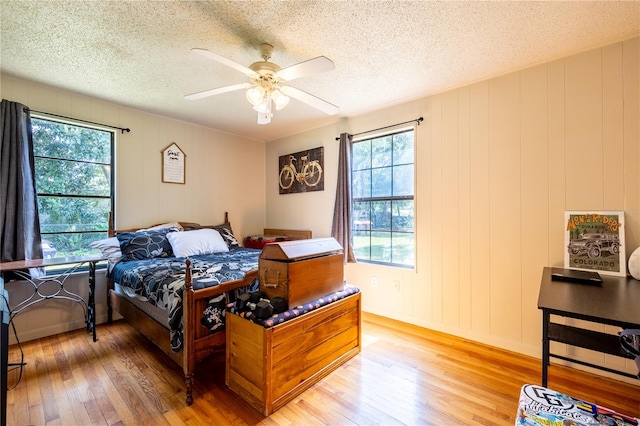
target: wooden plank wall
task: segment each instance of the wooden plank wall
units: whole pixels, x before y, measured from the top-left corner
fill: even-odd
[[[543,266],[562,266],[564,257],[564,210],[624,210],[626,214],[626,257],[640,244],[639,58],[640,39],[634,38],[523,69],[346,120],[338,125],[312,131],[267,144],[267,163],[274,162],[282,153],[334,139],[341,131],[356,133],[423,116],[425,121],[416,128],[416,268],[408,270],[361,263],[345,267],[346,278],[363,289],[363,310],[535,356],[541,353],[541,315],[537,308],[537,295]],[[313,213],[306,216],[316,236],[330,235],[333,194],[306,194],[304,205],[313,206]],[[267,196],[267,222],[273,225],[297,220],[300,199]],[[330,177],[338,144],[326,143],[325,148],[325,170]],[[267,192],[277,185],[275,173],[267,174]],[[333,187],[326,182],[325,193]],[[635,369],[627,362],[626,369]]]

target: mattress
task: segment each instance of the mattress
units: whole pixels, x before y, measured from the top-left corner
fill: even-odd
[[[135,294],[135,292],[129,287],[123,286],[117,283],[114,283],[114,290],[117,294],[130,302],[146,314],[164,327],[169,330],[167,311],[151,304],[144,298]]]

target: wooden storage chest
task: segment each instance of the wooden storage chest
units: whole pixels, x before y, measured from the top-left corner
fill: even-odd
[[[343,250],[339,243],[333,238],[318,238],[314,239],[269,243],[264,247],[259,259],[259,273],[260,289],[268,298],[281,297],[287,300],[289,308],[293,308],[302,304],[342,289],[344,285],[344,261]]]
[[[361,293],[357,293],[270,328],[266,328],[234,314],[228,314],[226,320],[226,370],[225,379],[227,386],[266,417],[290,401],[352,357],[359,353],[361,348]]]

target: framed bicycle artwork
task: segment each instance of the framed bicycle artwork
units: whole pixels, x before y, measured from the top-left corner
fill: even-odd
[[[324,190],[324,178],[323,174],[324,160],[324,156],[323,147],[316,148],[291,154],[285,155],[279,157],[279,194],[285,194],[316,191],[320,191]]]
[[[565,211],[565,243],[564,264],[565,268],[593,271],[609,275],[626,276],[624,211]]]

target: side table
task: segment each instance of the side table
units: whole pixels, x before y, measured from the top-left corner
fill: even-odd
[[[80,304],[83,308],[88,331],[92,332],[93,342],[97,341],[95,322],[95,271],[97,263],[107,259],[99,255],[93,256],[76,256],[60,258],[26,260],[0,263],[0,279],[4,283],[9,271],[22,282],[28,283],[33,288],[30,296],[10,307],[10,315],[11,319],[35,304],[50,299],[66,299]],[[88,300],[65,288],[65,281],[87,263],[89,270]],[[31,277],[28,270],[32,268],[40,268],[52,266],[63,266],[70,265],[67,269],[60,273],[48,275],[36,278]],[[48,283],[55,283],[53,291],[48,287],[53,287]]]
[[[553,341],[624,358],[633,359],[633,357],[625,352],[620,345],[619,336],[587,329],[577,326],[569,326],[552,320],[551,315],[582,320],[594,323],[634,329],[640,328],[640,310],[637,305],[640,298],[640,283],[632,278],[601,275],[604,281],[602,285],[583,284],[551,280],[552,268],[545,266],[542,275],[537,307],[543,312],[542,333],[543,342],[542,355],[542,386],[547,387],[549,361],[551,357],[583,365],[627,377],[635,378],[638,376],[608,367],[587,362],[571,357],[551,352],[550,342]]]

